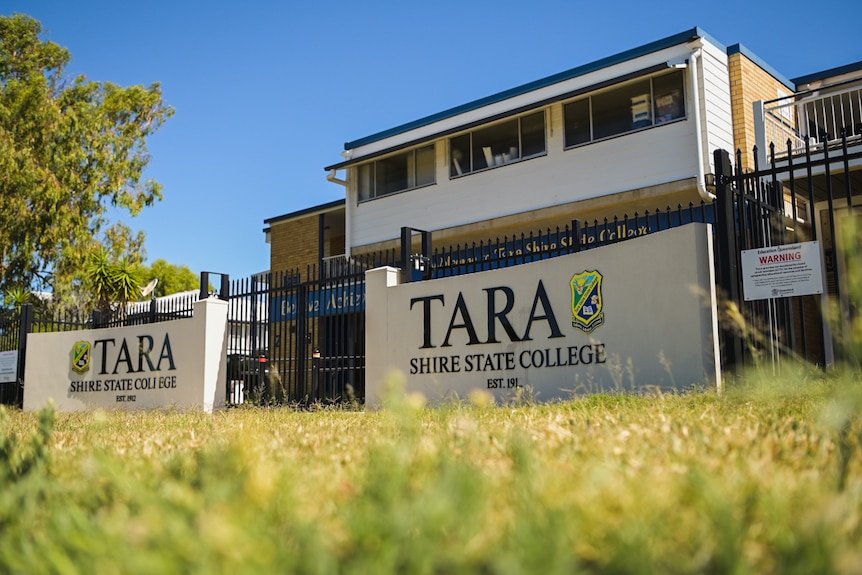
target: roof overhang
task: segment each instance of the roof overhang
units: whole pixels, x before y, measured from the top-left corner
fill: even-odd
[[[334,201],[278,216],[263,220],[265,224],[270,225],[284,222],[312,215],[321,214],[334,211],[344,207],[346,203],[344,198]],[[263,230],[266,232],[268,228]]]
[[[548,105],[559,101],[566,100],[647,75],[670,69],[676,67],[669,62],[663,62],[610,79],[573,90],[487,117],[415,139],[356,158],[326,167],[325,171],[339,170],[368,161],[372,159],[416,146],[502,119],[548,106]]]

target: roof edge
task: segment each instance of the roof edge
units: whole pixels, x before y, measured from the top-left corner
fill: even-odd
[[[269,224],[278,223],[285,220],[294,219],[302,216],[331,211],[346,204],[346,199],[340,199],[334,201],[307,208],[293,212],[270,218],[264,220],[264,224]]]
[[[801,84],[806,84],[811,82],[828,78],[856,71],[862,70],[862,61],[853,63],[810,74],[792,79],[798,88]]]
[[[393,136],[496,103],[533,91],[615,65],[674,46],[688,42],[695,38],[704,38],[723,49],[723,45],[717,42],[699,27],[695,27],[683,32],[610,56],[534,81],[415,120],[344,144],[344,149],[349,150]]]
[[[727,56],[739,53],[745,56],[784,85],[793,92],[797,92],[797,87],[796,83],[788,79],[781,74],[742,44],[738,43],[727,48]]]

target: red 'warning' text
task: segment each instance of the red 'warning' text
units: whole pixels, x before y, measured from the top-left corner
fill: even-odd
[[[801,252],[792,252],[788,253],[778,254],[766,256],[762,256],[759,258],[760,264],[769,264],[786,262],[790,261],[801,260],[802,256]]]

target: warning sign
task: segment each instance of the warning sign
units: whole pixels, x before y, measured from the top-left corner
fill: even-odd
[[[805,242],[741,251],[744,299],[748,301],[816,294],[823,293],[822,268],[819,241]]]

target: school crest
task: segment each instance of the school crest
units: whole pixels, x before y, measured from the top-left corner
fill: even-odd
[[[570,283],[572,294],[572,326],[579,329],[585,333],[590,333],[604,323],[603,305],[601,288],[603,276],[597,271],[585,271],[573,276]]]
[[[73,347],[72,364],[72,370],[80,374],[81,374],[89,370],[90,364],[90,358],[91,346],[89,342],[85,341],[80,341],[75,343]]]

